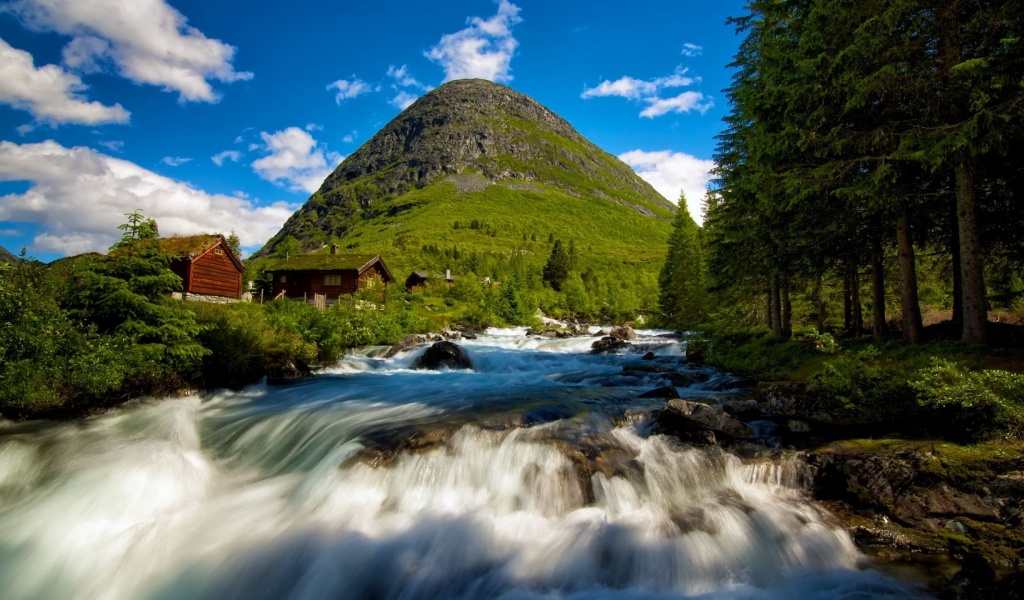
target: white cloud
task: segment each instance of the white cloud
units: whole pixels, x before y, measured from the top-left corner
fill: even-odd
[[[33,251],[72,254],[90,251],[104,251],[119,238],[118,225],[124,221],[124,214],[141,208],[147,216],[157,220],[162,235],[186,235],[207,232],[237,232],[243,246],[255,246],[263,243],[277,231],[296,208],[282,202],[267,206],[257,206],[246,200],[223,194],[211,194],[145,169],[131,162],[108,156],[87,147],[68,148],[51,140],[40,143],[19,145],[8,141],[0,142],[0,181],[30,181],[32,186],[25,193],[0,196],[0,220],[33,223],[43,230],[33,241]]]
[[[595,97],[621,97],[634,100],[655,97],[661,90],[671,88],[686,87],[698,82],[699,78],[688,77],[686,74],[688,70],[678,66],[675,72],[671,75],[650,80],[640,80],[632,77],[626,76],[614,81],[605,80],[594,88],[586,88],[580,96],[585,99]]]
[[[227,159],[233,162],[239,162],[241,155],[240,151],[228,150],[219,153],[211,157],[211,160],[218,166],[222,166]]]
[[[302,190],[310,193],[315,192],[326,178],[343,158],[340,154],[331,152],[325,155],[324,150],[318,147],[318,142],[307,132],[297,127],[291,127],[271,134],[264,132],[259,133],[264,143],[260,148],[268,154],[252,163],[253,170],[262,178],[277,183],[283,183],[293,190]]]
[[[688,42],[683,44],[683,48],[681,54],[688,57],[695,57],[701,55],[703,50],[702,46],[692,43]]]
[[[480,78],[498,82],[512,81],[510,64],[518,44],[511,31],[512,27],[523,20],[519,16],[520,8],[506,0],[500,0],[497,13],[488,19],[473,17],[467,20],[469,27],[454,33],[443,35],[439,43],[424,53],[427,58],[441,65],[445,72],[445,81],[468,78]]]
[[[356,130],[352,130],[351,132],[343,137],[341,141],[344,143],[353,143],[358,133]]]
[[[711,99],[706,99],[702,93],[694,91],[688,91],[674,97],[662,99],[658,98],[651,98],[645,99],[650,105],[639,113],[641,117],[654,118],[671,112],[676,113],[684,113],[692,111],[696,111],[703,115],[714,105]]]
[[[668,200],[677,204],[681,193],[685,195],[690,214],[698,224],[703,224],[702,205],[708,185],[713,177],[711,172],[716,166],[714,161],[701,159],[681,152],[633,150],[619,155],[619,159],[632,167],[638,175],[649,183]]]
[[[649,80],[642,80],[627,76],[622,77],[614,81],[606,80],[592,88],[585,88],[581,95],[583,99],[598,97],[622,97],[630,100],[646,102],[648,106],[641,111],[640,116],[650,118],[673,112],[679,113],[697,111],[703,114],[713,106],[713,102],[700,92],[692,91],[684,92],[674,97],[666,98],[660,97],[663,90],[690,86],[701,81],[700,77],[691,77],[687,75],[688,70],[680,66],[670,75]]]
[[[56,65],[47,65],[37,68],[30,53],[14,48],[0,38],[0,102],[31,113],[37,121],[55,125],[62,123],[73,123],[94,125],[105,123],[127,123],[131,114],[119,104],[107,106],[95,101],[88,101],[79,94],[87,88],[78,76],[68,72]]]
[[[420,94],[412,92],[431,91],[432,87],[419,81],[408,72],[407,64],[397,67],[390,65],[386,74],[390,78],[394,80],[390,87],[397,93],[388,103],[403,111],[414,102],[418,98]]]
[[[359,96],[373,91],[373,87],[366,82],[358,78],[353,74],[351,80],[338,80],[330,84],[325,88],[328,90],[335,89],[339,90],[335,97],[336,104],[341,104],[342,101],[355,98]]]
[[[117,152],[121,152],[124,148],[125,142],[120,140],[107,140],[97,142],[99,145],[104,147],[111,151]]]
[[[186,17],[162,0],[16,0],[6,9],[19,15],[27,25],[36,29],[53,31],[73,38],[64,51],[64,58],[68,66],[88,72],[98,69],[106,62],[113,62],[121,76],[134,82],[159,86],[168,91],[178,91],[180,101],[216,102],[219,98],[208,80],[227,82],[252,79],[252,73],[235,71],[233,65],[235,48],[216,39],[207,38],[201,31],[188,25]]]
[[[191,158],[181,157],[175,157],[167,156],[162,158],[160,162],[169,166],[176,167],[182,165],[191,161]]]
[[[418,97],[404,90],[400,90],[397,95],[388,102],[400,110],[404,110],[414,103]]]

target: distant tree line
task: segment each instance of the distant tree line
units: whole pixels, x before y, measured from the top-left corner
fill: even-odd
[[[985,342],[988,310],[993,303],[1014,306],[1024,291],[1019,276],[1024,255],[1024,45],[1021,34],[1024,10],[1019,2],[964,0],[867,0],[859,2],[753,0],[746,15],[731,20],[744,37],[733,66],[737,69],[727,95],[733,108],[717,147],[717,186],[706,202],[705,232],[710,281],[718,296],[736,306],[763,302],[765,320],[776,335],[786,337],[791,330],[793,293],[804,292],[821,324],[826,310],[823,290],[834,284],[843,289],[845,329],[859,333],[865,322],[860,306],[869,304],[874,336],[886,337],[886,279],[897,272],[901,336],[912,343],[922,339],[919,281],[922,249],[943,259],[951,291],[953,322],[963,342]],[[870,282],[869,302],[859,297],[865,280]]]

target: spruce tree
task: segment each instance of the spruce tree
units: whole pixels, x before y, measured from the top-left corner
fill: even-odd
[[[542,279],[557,291],[561,291],[562,285],[568,276],[572,266],[572,259],[562,244],[561,240],[555,240],[551,253],[542,273]]]
[[[685,197],[681,196],[670,239],[668,254],[659,278],[660,289],[659,306],[668,324],[679,329],[691,329],[703,322],[706,316],[706,269],[704,259],[702,232],[687,210]]]

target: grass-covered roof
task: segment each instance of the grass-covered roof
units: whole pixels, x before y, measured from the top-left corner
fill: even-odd
[[[379,255],[366,255],[332,254],[324,253],[303,254],[271,262],[265,266],[265,270],[274,272],[281,271],[325,271],[344,270],[361,271],[375,261],[380,260]]]

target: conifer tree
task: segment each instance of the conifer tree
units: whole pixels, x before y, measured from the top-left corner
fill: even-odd
[[[561,291],[562,285],[568,276],[572,266],[572,259],[562,244],[561,240],[555,240],[551,253],[542,273],[542,279],[557,291]]]
[[[667,323],[679,329],[691,329],[702,323],[706,316],[706,269],[703,248],[703,236],[700,228],[689,214],[685,197],[681,196],[670,239],[668,254],[659,278],[660,289],[659,306]]]

